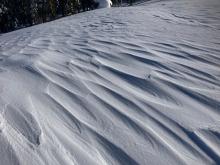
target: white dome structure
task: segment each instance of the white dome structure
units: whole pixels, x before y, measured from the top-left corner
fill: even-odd
[[[97,0],[97,1],[99,4],[98,8],[107,8],[111,7],[112,3],[111,0]]]

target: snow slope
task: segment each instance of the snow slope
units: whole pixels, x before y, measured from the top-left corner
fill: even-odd
[[[137,165],[180,164],[220,164],[220,158],[220,0],[169,0],[143,4],[134,7],[114,8],[102,9],[80,14],[44,24],[0,35],[0,165],[70,165],[74,164],[87,165],[98,164],[102,165],[109,164]]]

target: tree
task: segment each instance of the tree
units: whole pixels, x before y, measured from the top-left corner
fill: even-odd
[[[53,20],[56,16],[57,14],[57,0],[49,0],[50,16],[52,17]]]
[[[52,20],[58,17],[73,14],[83,11],[92,10],[98,7],[98,3],[94,0],[0,0],[0,32],[7,32],[16,29],[29,26],[40,23]]]

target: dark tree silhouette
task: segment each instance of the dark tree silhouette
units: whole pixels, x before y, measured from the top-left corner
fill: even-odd
[[[0,33],[3,32],[7,32],[24,27],[46,22],[49,21],[68,15],[78,13],[84,11],[92,10],[98,8],[98,5],[97,0],[0,0]],[[113,0],[114,5],[115,4],[119,4],[120,0]],[[128,4],[132,5],[133,1],[134,0],[127,0]]]

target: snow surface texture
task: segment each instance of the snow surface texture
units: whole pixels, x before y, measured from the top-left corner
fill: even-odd
[[[52,22],[1,35],[0,41],[0,162],[4,165],[70,165],[74,164],[87,165],[98,164],[102,165],[109,164],[141,165],[178,164],[220,164],[220,158],[220,19],[220,0],[171,0],[152,3],[133,7],[102,9],[72,16]]]
[[[97,1],[99,4],[98,8],[110,8],[112,4],[111,0],[97,0]]]

